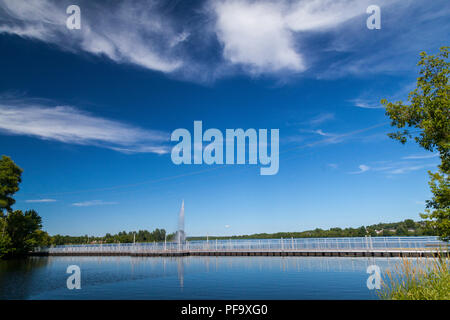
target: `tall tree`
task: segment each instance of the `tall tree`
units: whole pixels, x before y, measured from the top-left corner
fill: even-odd
[[[22,169],[17,166],[8,156],[3,156],[0,160],[0,258],[6,255],[22,254],[27,252],[37,246],[48,245],[50,238],[47,233],[41,230],[42,226],[42,220],[35,210],[30,210],[23,212],[19,210],[13,211],[11,207],[15,202],[13,196],[19,189],[19,184],[21,180]]]
[[[3,212],[5,209],[8,213],[12,210],[11,207],[15,202],[12,196],[19,190],[19,184],[21,181],[21,175],[23,170],[19,167],[8,157],[3,155],[0,161],[0,215],[3,216]]]
[[[449,76],[450,71],[449,52],[449,47],[442,47],[437,55],[429,55],[423,51],[420,55],[420,60],[418,64],[420,68],[420,75],[417,80],[416,89],[410,93],[408,98],[409,104],[401,102],[389,102],[385,99],[380,102],[386,107],[386,114],[391,120],[391,125],[401,129],[388,135],[392,138],[399,141],[403,144],[412,139],[426,150],[439,153],[441,162],[437,173],[429,172],[431,190],[433,195],[432,199],[427,201],[425,213],[420,215],[427,220],[429,225],[436,230],[442,239],[446,241],[450,240],[450,131],[450,102],[449,97],[450,93]]]
[[[0,258],[5,255],[11,252],[12,241],[9,235],[6,231],[7,224],[5,214],[11,211],[11,207],[15,202],[12,196],[19,190],[19,184],[21,181],[21,177],[22,169],[17,166],[9,157],[3,155],[0,161]]]

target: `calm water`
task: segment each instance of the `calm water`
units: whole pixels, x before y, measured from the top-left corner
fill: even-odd
[[[354,258],[320,257],[166,257],[35,257],[20,261],[0,261],[0,299],[377,299],[375,291],[367,289],[366,282],[369,275],[366,272],[368,265],[377,264],[383,271],[394,266],[400,260],[393,258]],[[81,290],[68,290],[65,282],[69,276],[66,272],[68,265],[78,265],[81,269]]]

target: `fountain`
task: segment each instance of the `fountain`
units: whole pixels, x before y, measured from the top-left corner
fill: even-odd
[[[178,226],[178,230],[176,234],[176,238],[179,248],[185,243],[186,237],[184,229],[184,201],[183,199],[179,215]]]

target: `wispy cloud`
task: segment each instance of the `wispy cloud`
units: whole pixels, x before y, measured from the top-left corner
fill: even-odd
[[[362,164],[358,166],[359,170],[360,171],[350,172],[348,173],[352,174],[360,174],[366,172],[370,170],[370,167],[366,165]]]
[[[385,63],[388,57],[384,54],[379,61],[375,61],[379,51],[375,54],[368,49],[362,50],[366,56],[357,55],[358,50],[365,47],[372,48],[374,40],[365,33],[366,8],[374,2],[370,0],[312,0],[292,1],[286,0],[276,1],[228,0],[211,1],[216,18],[215,31],[219,40],[223,46],[223,57],[232,64],[238,64],[251,73],[271,73],[285,71],[297,73],[306,71],[314,63],[319,61],[325,71],[319,73],[319,77],[334,77],[352,73],[361,73],[360,69],[376,71],[373,66]],[[327,52],[346,52],[352,58],[340,60],[330,64],[320,54]],[[408,10],[407,6],[395,6],[400,0],[380,0],[376,3],[385,10],[390,7],[392,11],[401,12]],[[309,42],[311,35],[316,36],[327,33],[328,39],[323,45],[322,50],[318,50]],[[389,30],[385,32],[385,42],[392,42],[393,32]],[[377,63],[363,64],[367,59],[372,59]],[[391,70],[395,69],[395,61],[391,61]],[[355,22],[349,27],[350,21]],[[380,70],[386,72],[386,68]]]
[[[405,165],[398,168],[387,170],[387,173],[396,175],[397,174],[402,174],[406,173],[423,169],[427,167],[432,167],[436,165],[426,164],[422,164],[420,165]]]
[[[67,15],[65,9],[73,2],[69,1],[37,0],[20,1],[12,0],[2,0],[0,4],[0,33],[14,34],[24,38],[36,39],[54,44],[65,50],[75,52],[86,52],[97,55],[103,55],[116,62],[123,63],[131,63],[150,69],[165,72],[171,72],[182,66],[183,62],[176,55],[174,48],[177,44],[185,40],[188,36],[183,33],[179,34],[160,10],[156,1],[138,1],[128,2],[118,1],[102,4],[89,1],[77,1],[82,10],[82,24],[80,30],[68,30],[66,26]]]
[[[384,107],[379,101],[369,100],[368,99],[366,100],[359,98],[357,99],[349,100],[350,104],[351,103],[356,107],[367,109],[384,109]]]
[[[345,53],[341,58],[325,65],[318,78],[337,78],[350,75],[366,76],[374,74],[394,74],[416,72],[416,65],[419,51],[436,51],[442,45],[442,39],[447,37],[450,24],[448,17],[450,13],[450,3],[446,1],[423,1],[405,0],[373,3],[381,6],[382,14],[382,27],[381,32],[368,34],[369,30],[363,30],[360,25],[366,22],[361,20],[360,24],[345,25],[346,29],[341,32],[335,32],[333,39],[328,45],[328,52]]]
[[[300,132],[308,133],[311,137],[311,134],[318,135],[325,138],[309,142],[305,142],[304,144],[284,150],[282,153],[291,151],[296,150],[301,148],[323,146],[345,142],[352,139],[359,139],[365,142],[367,137],[359,136],[361,134],[375,129],[387,125],[387,123],[380,123],[375,125],[360,129],[344,133],[333,133],[325,132],[321,129],[311,130],[300,130]],[[288,143],[295,143],[302,142],[306,139],[305,135],[293,135],[286,137],[284,141]]]
[[[409,82],[404,84],[398,89],[394,93],[390,94],[385,92],[385,88],[380,89],[380,92],[374,89],[367,91],[361,93],[359,97],[353,99],[347,100],[352,106],[365,109],[384,109],[384,107],[381,103],[381,99],[385,98],[389,101],[399,101],[401,100],[406,101],[409,93],[415,89],[416,83],[414,82]]]
[[[435,153],[434,154],[420,155],[411,155],[403,157],[402,159],[409,160],[424,159],[428,159],[432,158],[439,157],[439,154]]]
[[[319,130],[315,130],[314,133],[315,133],[322,136],[329,137],[337,137],[338,135],[339,134],[326,133],[322,131],[324,130],[320,129],[317,129]]]
[[[215,79],[237,72],[243,72],[253,75],[267,74],[280,76],[310,72],[314,77],[333,78],[356,74],[390,73],[400,70],[406,71],[414,68],[419,50],[438,47],[448,32],[448,23],[445,19],[450,11],[449,1],[378,0],[376,4],[382,7],[382,31],[369,34],[365,24],[367,7],[373,4],[373,0],[261,0],[204,0],[182,7],[186,14],[178,14],[182,1],[138,0],[130,2],[121,0],[104,2],[85,0],[76,1],[82,11],[82,30],[67,30],[66,25],[67,14],[64,9],[73,2],[69,0],[1,0],[0,5],[0,34],[12,34],[27,39],[39,40],[53,45],[63,50],[79,54],[86,53],[109,59],[117,63],[133,64],[145,68],[188,78],[194,81]],[[372,107],[372,105],[359,102],[360,107]],[[435,20],[440,23],[428,23]]]
[[[332,113],[322,113],[315,117],[308,121],[311,126],[317,126],[334,119],[335,117],[336,116]]]
[[[73,203],[72,206],[80,207],[97,206],[108,205],[112,205],[119,204],[116,202],[108,202],[101,200],[90,200],[92,201],[88,201]]]
[[[227,0],[223,1],[213,1],[213,8],[217,17],[216,28],[216,33],[224,48],[223,57],[232,63],[244,65],[250,72],[257,73],[275,72],[283,70],[298,72],[304,71],[307,67],[303,54],[296,41],[296,36],[301,33],[326,31],[359,15],[365,14],[365,10],[370,2],[365,0],[359,1],[350,0],[340,1],[317,0],[295,1],[262,1],[258,2],[247,0],[240,1],[234,0]]]
[[[58,106],[52,107],[25,100],[20,101],[16,100],[2,101],[0,98],[0,132],[16,135],[24,135],[46,140],[51,140],[73,144],[98,146],[126,153],[136,153],[140,152],[162,154],[167,153],[169,148],[166,144],[168,140],[168,134],[159,131],[142,129],[119,121],[102,118],[80,110],[71,106]]]
[[[25,200],[25,202],[30,203],[46,203],[55,202],[58,200],[52,199],[31,199],[29,200]]]
[[[422,170],[426,168],[432,168],[437,166],[437,163],[424,162],[418,161],[381,161],[375,162],[371,165],[370,169],[371,171],[384,173],[390,175],[398,175],[410,173],[410,172]],[[409,158],[409,160],[415,160],[426,159],[428,158]],[[355,173],[360,173],[359,171]]]
[[[346,140],[354,138],[360,134],[386,125],[386,123],[379,123],[381,124],[374,125],[366,128],[360,129],[345,133],[331,133],[325,132],[320,129],[319,130],[315,130],[314,133],[326,137],[325,139],[313,142],[307,145],[310,146],[323,145],[340,143],[346,141]]]

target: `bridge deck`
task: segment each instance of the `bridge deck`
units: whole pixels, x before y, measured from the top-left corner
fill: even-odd
[[[248,250],[180,250],[144,251],[140,252],[132,251],[106,251],[102,252],[98,251],[88,252],[90,251],[56,252],[35,252],[31,255],[40,256],[131,256],[138,257],[191,256],[325,256],[348,257],[436,257],[443,252],[437,249],[372,249],[368,250],[364,249],[344,250],[335,249],[313,250]]]
[[[448,252],[448,244],[441,241],[436,237],[358,237],[354,238],[299,238],[281,239],[213,240],[197,240],[182,242],[125,243],[107,244],[89,244],[54,246],[46,248],[38,248],[33,255],[64,256],[192,256],[332,256],[353,257],[357,256],[374,257],[387,257],[410,256],[419,257],[436,256],[441,252]]]

